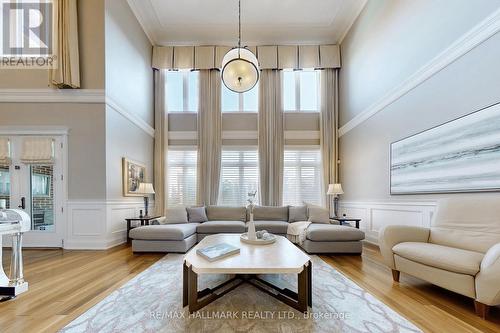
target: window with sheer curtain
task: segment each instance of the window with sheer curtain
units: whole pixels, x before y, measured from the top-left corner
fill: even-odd
[[[284,70],[282,73],[283,89],[282,93],[283,99],[283,107],[285,112],[320,112],[320,80],[319,71],[315,70],[299,70],[301,71]]]
[[[182,205],[186,206],[195,205],[196,201],[197,175],[197,150],[169,150],[167,155],[168,199],[168,206],[170,207]]]
[[[235,206],[247,205],[248,192],[254,191],[258,189],[258,156],[257,149],[223,149],[221,163],[221,178],[218,205]]]
[[[237,93],[230,90],[222,83],[221,108],[222,112],[258,112],[258,95],[259,87],[257,83],[251,90],[244,93]]]
[[[167,71],[166,76],[166,84],[167,104],[168,112],[198,112],[199,96],[199,71]]]
[[[322,205],[322,190],[321,181],[322,175],[321,154],[319,149],[307,150],[293,150],[285,148],[284,155],[283,190],[283,205],[302,205],[304,202],[317,205]]]

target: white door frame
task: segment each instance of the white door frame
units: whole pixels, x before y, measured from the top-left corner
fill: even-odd
[[[45,126],[0,126],[0,135],[13,138],[25,136],[50,136],[56,138],[56,144],[55,149],[60,150],[57,154],[60,159],[60,165],[57,169],[57,175],[54,173],[53,177],[58,177],[58,190],[54,197],[54,220],[57,230],[56,235],[61,241],[55,242],[54,238],[47,233],[47,237],[43,237],[43,232],[29,232],[24,235],[23,245],[26,247],[63,247],[66,234],[67,224],[67,198],[68,188],[67,184],[68,164],[68,134],[69,130],[67,127]],[[11,203],[11,208],[17,208],[18,201]],[[16,162],[14,160],[11,168],[12,172]],[[4,246],[11,244],[7,239]]]

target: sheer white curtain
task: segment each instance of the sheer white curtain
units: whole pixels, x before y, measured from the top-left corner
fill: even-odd
[[[320,124],[321,136],[320,134],[322,156],[323,172],[323,184],[322,192],[325,197],[328,209],[331,209],[331,199],[325,195],[329,184],[338,183],[338,168],[337,164],[338,160],[338,69],[325,69],[321,71],[321,109]]]
[[[155,102],[155,126],[154,149],[154,177],[155,199],[155,205],[156,213],[160,215],[165,215],[167,204],[167,161],[168,139],[168,115],[166,103],[166,70],[154,70],[155,90],[154,94]]]
[[[283,165],[284,145],[283,114],[281,96],[281,74],[279,70],[265,69],[261,71],[259,98],[258,132],[260,183],[260,204],[265,205],[278,206],[282,204],[283,188]]]
[[[197,200],[198,204],[209,205],[216,205],[218,200],[221,165],[222,127],[221,104],[221,80],[219,70],[200,70],[199,85],[200,83],[199,98],[199,104],[197,128],[198,130],[198,185]]]

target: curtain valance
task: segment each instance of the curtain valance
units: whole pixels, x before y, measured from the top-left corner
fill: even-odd
[[[29,137],[23,139],[23,141],[21,161],[26,164],[52,164],[54,161],[54,141],[52,138],[40,137]]]
[[[338,45],[282,45],[278,46],[259,46],[249,47],[250,50],[256,54],[260,65],[260,69],[293,69],[314,68],[318,69],[331,68],[340,68],[340,51]],[[215,69],[220,68],[223,56],[232,48],[227,46],[155,46],[153,52],[152,67],[156,69]]]
[[[4,137],[5,138],[0,137],[0,165],[10,165],[11,161],[10,156],[10,142],[8,138]]]

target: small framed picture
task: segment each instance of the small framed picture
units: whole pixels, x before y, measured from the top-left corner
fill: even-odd
[[[123,196],[142,196],[142,194],[136,193],[140,183],[144,182],[146,179],[146,166],[138,162],[133,161],[128,159],[124,157],[122,160],[123,189]]]

